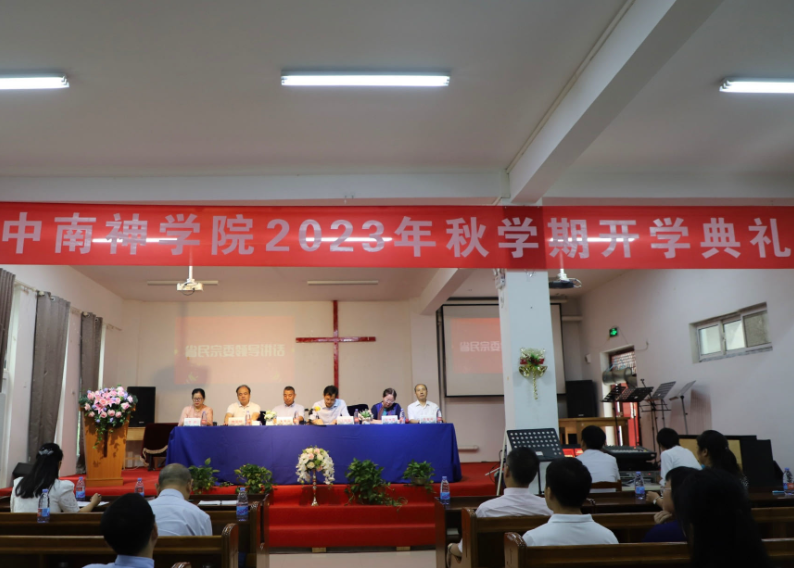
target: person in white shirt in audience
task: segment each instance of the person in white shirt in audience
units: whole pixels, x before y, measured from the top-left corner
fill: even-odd
[[[287,417],[292,418],[295,422],[297,424],[304,422],[304,408],[302,405],[295,403],[295,389],[291,386],[286,386],[283,391],[283,404],[276,406],[273,410],[278,417],[286,418]]]
[[[230,418],[237,417],[245,418],[246,413],[250,413],[251,421],[259,420],[261,408],[258,404],[250,402],[251,389],[246,385],[240,385],[236,391],[238,402],[230,404],[228,408],[224,420],[224,424],[228,425]]]
[[[118,498],[102,515],[100,523],[100,530],[105,540],[118,556],[115,561],[109,564],[90,564],[83,568],[154,568],[153,551],[159,535],[154,513],[145,498],[135,493],[128,493]]]
[[[182,464],[174,463],[166,466],[161,470],[156,488],[158,493],[157,498],[151,501],[150,505],[154,513],[160,536],[212,536],[212,527],[209,515],[188,501],[193,485],[193,481],[189,470]]]
[[[407,406],[406,411],[406,418],[409,423],[419,423],[422,418],[431,418],[436,419],[439,408],[436,404],[427,400],[427,387],[423,384],[417,384],[414,388],[417,401]]]
[[[547,505],[545,499],[531,493],[529,487],[537,475],[539,468],[539,461],[535,453],[527,448],[515,448],[508,454],[503,471],[503,475],[505,486],[504,495],[484,502],[476,509],[476,516],[481,518],[488,517],[517,516],[550,516],[552,512]],[[448,545],[448,566],[453,558],[459,563],[462,557],[462,542]]]
[[[537,528],[528,531],[522,536],[527,546],[557,546],[580,545],[617,544],[618,540],[611,531],[595,522],[590,514],[582,514],[581,507],[589,493],[592,482],[590,473],[583,463],[575,459],[561,458],[550,463],[546,471],[545,500],[553,513],[547,523]]]
[[[311,423],[319,425],[335,425],[339,416],[350,416],[345,401],[341,399],[337,398],[338,390],[336,386],[330,385],[323,390],[324,399],[316,402],[313,406],[312,410],[314,418]]]
[[[695,455],[690,450],[679,445],[680,441],[679,435],[673,428],[662,428],[657,435],[657,442],[661,455],[661,465],[660,478],[664,481],[668,472],[678,467],[687,467],[700,470],[701,467]]]
[[[74,483],[70,481],[57,479],[63,458],[63,453],[60,447],[54,443],[47,443],[42,445],[37,454],[33,468],[30,474],[14,479],[10,500],[10,511],[14,513],[29,512],[34,513],[38,511],[38,502],[43,489],[48,489],[50,509],[50,513],[86,513],[91,511],[99,504],[101,497],[98,493],[93,495],[89,504],[80,509],[74,493]]]
[[[581,431],[581,445],[583,452],[577,459],[583,463],[589,471],[592,478],[592,483],[607,482],[616,482],[621,480],[616,458],[602,451],[606,441],[606,436],[603,430],[596,426],[588,426]]]

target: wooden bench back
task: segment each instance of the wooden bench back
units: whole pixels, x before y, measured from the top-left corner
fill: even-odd
[[[80,568],[90,563],[108,563],[113,561],[116,555],[101,536],[10,536],[3,534],[0,538],[0,566],[19,568],[55,568],[64,561],[70,568]],[[209,565],[215,568],[237,568],[239,528],[236,524],[230,524],[223,528],[221,536],[197,537],[163,537],[158,540],[154,550],[155,568],[170,568],[176,563],[188,563],[194,566],[202,567]]]

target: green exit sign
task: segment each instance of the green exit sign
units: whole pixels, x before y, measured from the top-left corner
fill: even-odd
[[[616,337],[619,335],[619,331],[618,327],[614,327],[609,329],[609,337]]]

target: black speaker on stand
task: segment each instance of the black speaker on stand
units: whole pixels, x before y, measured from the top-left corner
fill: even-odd
[[[578,381],[566,381],[566,398],[567,402],[568,418],[590,417],[594,417],[598,416],[596,403],[595,382],[588,380],[580,380]]]
[[[155,403],[156,387],[144,387],[132,386],[127,388],[128,393],[137,397],[138,401],[135,409],[130,418],[129,427],[145,427],[147,424],[155,422]]]

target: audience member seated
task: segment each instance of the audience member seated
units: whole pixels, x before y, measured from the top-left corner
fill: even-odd
[[[552,512],[547,505],[544,499],[531,493],[529,487],[537,475],[539,468],[539,460],[533,451],[527,448],[515,448],[508,454],[503,471],[503,477],[505,485],[504,495],[484,502],[476,510],[476,517],[529,516],[550,516]],[[461,543],[451,543],[448,547],[449,555],[459,562],[462,555],[462,540]]]
[[[706,430],[697,439],[697,458],[700,463],[707,468],[721,469],[734,476],[741,482],[745,489],[749,489],[749,484],[748,480],[739,467],[735,456],[729,448],[727,439],[720,433],[714,430]]]
[[[700,464],[694,454],[689,450],[679,445],[680,442],[678,433],[673,428],[662,428],[657,435],[657,441],[661,455],[661,464],[660,479],[666,480],[668,472],[679,467],[685,467],[697,469],[701,469]]]
[[[423,384],[417,384],[414,389],[417,401],[409,405],[406,410],[406,420],[411,423],[419,423],[422,418],[429,418],[436,419],[438,415],[439,409],[438,405],[427,400],[427,387]]]
[[[618,540],[611,531],[595,522],[590,514],[582,514],[581,507],[587,498],[592,484],[592,478],[586,466],[576,459],[562,458],[551,462],[546,471],[545,501],[553,514],[545,525],[528,531],[522,536],[527,546],[555,546],[578,545],[617,544]]]
[[[205,392],[202,388],[197,388],[192,391],[192,405],[188,406],[183,409],[178,422],[178,426],[183,426],[185,418],[200,418],[202,426],[213,425],[213,409],[204,404],[205,398]]]
[[[276,406],[273,410],[276,414],[277,417],[286,418],[292,418],[294,423],[297,424],[304,422],[304,407],[301,405],[296,403],[295,400],[296,393],[294,387],[288,386],[283,389],[283,404]]]
[[[10,501],[10,511],[19,513],[28,512],[37,512],[39,499],[44,488],[48,490],[51,513],[86,513],[91,511],[99,504],[101,496],[97,493],[92,496],[89,504],[80,509],[74,494],[74,482],[58,479],[59,470],[62,464],[63,452],[57,444],[47,443],[42,445],[37,454],[33,468],[30,474],[14,480]]]
[[[620,481],[620,476],[616,458],[603,452],[602,449],[606,442],[606,435],[602,429],[596,426],[591,425],[583,429],[581,433],[581,445],[583,453],[576,458],[586,466],[590,473],[593,483],[606,482],[615,482]]]
[[[394,388],[388,388],[383,391],[382,402],[373,405],[371,411],[375,422],[380,422],[383,416],[399,416],[402,410],[399,404],[395,402],[397,394]]]
[[[154,568],[153,552],[158,536],[158,531],[154,514],[148,502],[138,494],[130,493],[120,497],[103,513],[100,523],[100,529],[105,540],[118,556],[114,562],[109,564],[90,564],[84,568]]]
[[[341,416],[350,416],[345,401],[337,398],[338,390],[335,386],[331,385],[325,388],[323,392],[324,399],[316,402],[313,406],[312,423],[318,425],[331,425],[337,423],[337,418]]]
[[[753,518],[747,493],[736,475],[719,468],[713,468],[695,472],[685,479],[680,487],[676,487],[673,494],[676,515],[687,537],[691,551],[691,565],[695,568],[771,568],[772,564],[767,554],[757,526]]]
[[[700,470],[682,466],[669,470],[665,478],[666,483],[663,493],[663,497],[659,497],[657,493],[648,492],[647,499],[662,507],[662,511],[656,512],[655,519],[656,525],[644,537],[643,542],[685,542],[686,538],[675,514],[674,500],[673,495],[683,483],[685,479]]]
[[[227,410],[224,420],[224,424],[228,425],[230,418],[236,418],[240,417],[245,418],[247,413],[250,413],[251,422],[259,420],[259,416],[261,412],[261,408],[258,404],[250,402],[251,389],[246,385],[240,385],[236,391],[238,402],[230,404]]]
[[[213,531],[209,515],[188,501],[192,490],[193,482],[190,472],[184,465],[175,463],[166,466],[161,470],[156,488],[159,496],[150,503],[154,513],[160,536],[211,536]]]

